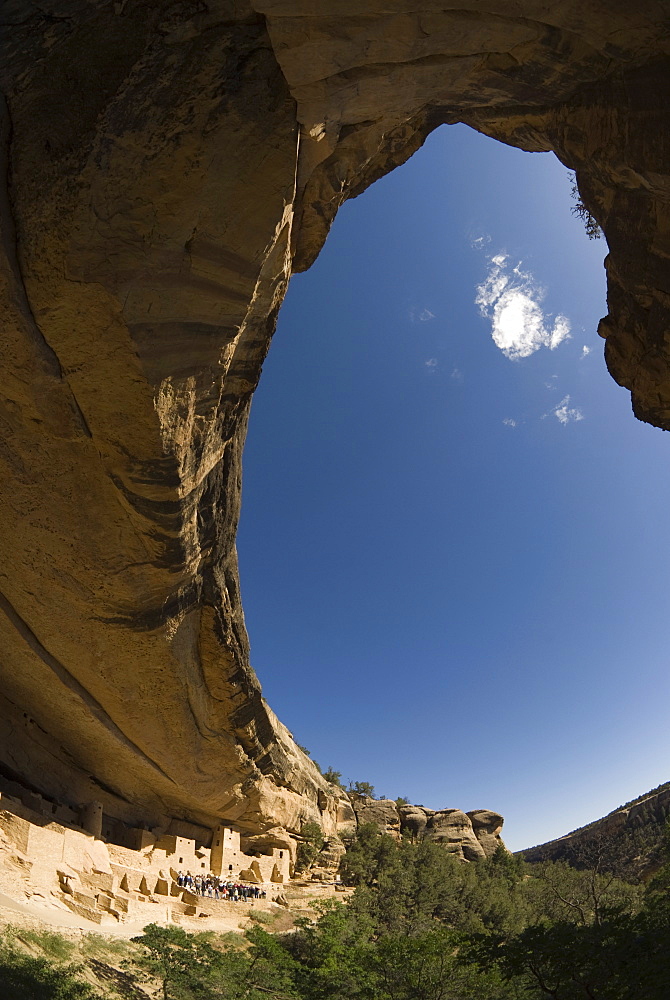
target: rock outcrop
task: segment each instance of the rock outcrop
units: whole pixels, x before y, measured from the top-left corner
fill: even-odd
[[[407,804],[399,807],[400,822],[402,833],[414,842],[422,840],[427,825],[428,815],[428,810],[421,806]]]
[[[500,835],[504,821],[500,814],[487,810],[477,810],[466,813],[454,808],[432,810],[419,805],[399,804],[392,800],[353,796],[353,804],[358,824],[373,823],[384,833],[399,841],[402,835],[415,842],[428,841],[438,844],[462,860],[473,861],[493,855],[499,846],[505,846]]]
[[[461,855],[466,861],[474,861],[487,856],[476,836],[468,815],[457,809],[452,808],[437,811],[428,816],[424,838],[441,846],[453,853]]]
[[[491,857],[502,842],[500,836],[504,820],[500,814],[489,810],[475,810],[467,813],[476,837],[486,855]]]
[[[309,819],[336,833],[339,799],[265,704],[251,666],[239,591],[235,545],[240,493],[240,459],[249,407],[289,276],[314,261],[339,206],[411,155],[438,124],[460,122],[526,150],[552,150],[576,172],[583,199],[607,233],[608,315],[600,324],[611,374],[631,391],[640,418],[670,428],[669,133],[665,95],[669,68],[667,10],[651,0],[488,3],[465,0],[454,10],[436,2],[356,0],[208,0],[202,3],[135,0],[28,0],[5,3],[0,53],[0,293],[3,397],[0,409],[0,511],[3,533],[0,591],[0,755],[6,774],[71,807],[100,801],[104,816],[162,829],[179,822],[209,829],[224,817],[252,836],[280,828],[295,833]]]
[[[353,806],[358,826],[365,823],[374,823],[382,833],[387,834],[399,840],[401,828],[401,820],[398,808],[394,800],[384,799],[376,799],[366,796],[359,797],[355,796],[353,800]]]

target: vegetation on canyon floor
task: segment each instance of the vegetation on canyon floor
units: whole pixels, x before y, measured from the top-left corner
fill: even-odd
[[[647,886],[625,882],[601,865],[578,870],[562,861],[529,865],[500,848],[491,859],[464,865],[437,844],[397,842],[369,824],[361,826],[342,863],[342,878],[355,888],[348,902],[330,901],[316,905],[314,919],[300,919],[292,932],[272,934],[259,922],[243,935],[187,932],[181,928],[150,925],[132,943],[86,935],[78,945],[47,932],[7,930],[0,951],[0,993],[16,1000],[141,1000],[151,997],[173,1000],[384,1000],[535,1000],[546,997],[562,1000],[666,1000],[668,994],[667,954],[670,943],[670,836],[666,837],[666,863]]]

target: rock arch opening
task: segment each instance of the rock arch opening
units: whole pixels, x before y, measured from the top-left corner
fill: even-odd
[[[664,435],[630,419],[628,399],[604,372],[596,325],[605,308],[604,242],[590,242],[572,214],[567,171],[551,155],[525,154],[458,126],[434,133],[408,163],[341,210],[316,265],[291,287],[254,402],[246,451],[240,546],[242,585],[254,664],[276,709],[323,767],[333,766],[348,778],[369,780],[392,797],[407,787],[403,768],[422,782],[423,801],[438,807],[442,776],[434,738],[449,719],[450,744],[468,748],[469,769],[450,777],[461,803],[487,775],[488,745],[472,738],[473,716],[484,731],[506,733],[498,805],[521,794],[536,766],[546,775],[561,765],[529,749],[542,734],[531,721],[539,702],[552,707],[541,740],[560,745],[584,725],[571,694],[577,682],[596,716],[603,672],[623,678],[650,626],[658,637],[663,617],[656,599],[640,586],[633,623],[626,607],[631,595],[620,585],[625,562],[640,579],[662,575],[663,553],[651,535],[634,529],[654,510],[658,519],[666,488]],[[507,291],[515,325],[513,340],[496,339],[496,318],[476,302],[486,283]],[[615,734],[604,718],[579,743],[591,746],[604,783],[613,780],[601,750]],[[663,665],[653,653],[644,670],[646,690],[655,684]],[[619,561],[609,546],[624,525],[631,527]],[[547,787],[545,822],[555,815],[555,789]],[[590,773],[579,768],[572,787],[593,782]],[[563,315],[565,336],[551,337]],[[605,492],[608,509],[593,500]],[[626,486],[624,468],[635,470]]]

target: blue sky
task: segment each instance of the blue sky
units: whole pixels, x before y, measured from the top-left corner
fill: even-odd
[[[341,209],[319,259],[308,273],[293,277],[254,402],[244,462],[243,509],[238,541],[243,599],[255,667],[272,708],[324,769],[331,765],[347,779],[370,781],[380,793],[433,807],[492,808],[505,815],[504,839],[514,851],[559,836],[668,779],[667,654],[668,442],[664,433],[634,420],[628,394],[609,378],[596,328],[605,306],[604,241],[589,241],[572,208],[567,170],[550,154],[526,154],[459,126],[439,128],[410,161]]]

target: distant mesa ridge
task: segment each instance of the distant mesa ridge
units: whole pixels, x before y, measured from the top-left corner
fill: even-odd
[[[595,853],[599,854],[599,863],[624,877],[647,879],[662,865],[662,843],[670,815],[670,782],[666,782],[609,813],[604,817],[552,841],[518,852],[529,862],[553,861],[564,860],[577,867],[585,867],[592,863]]]

